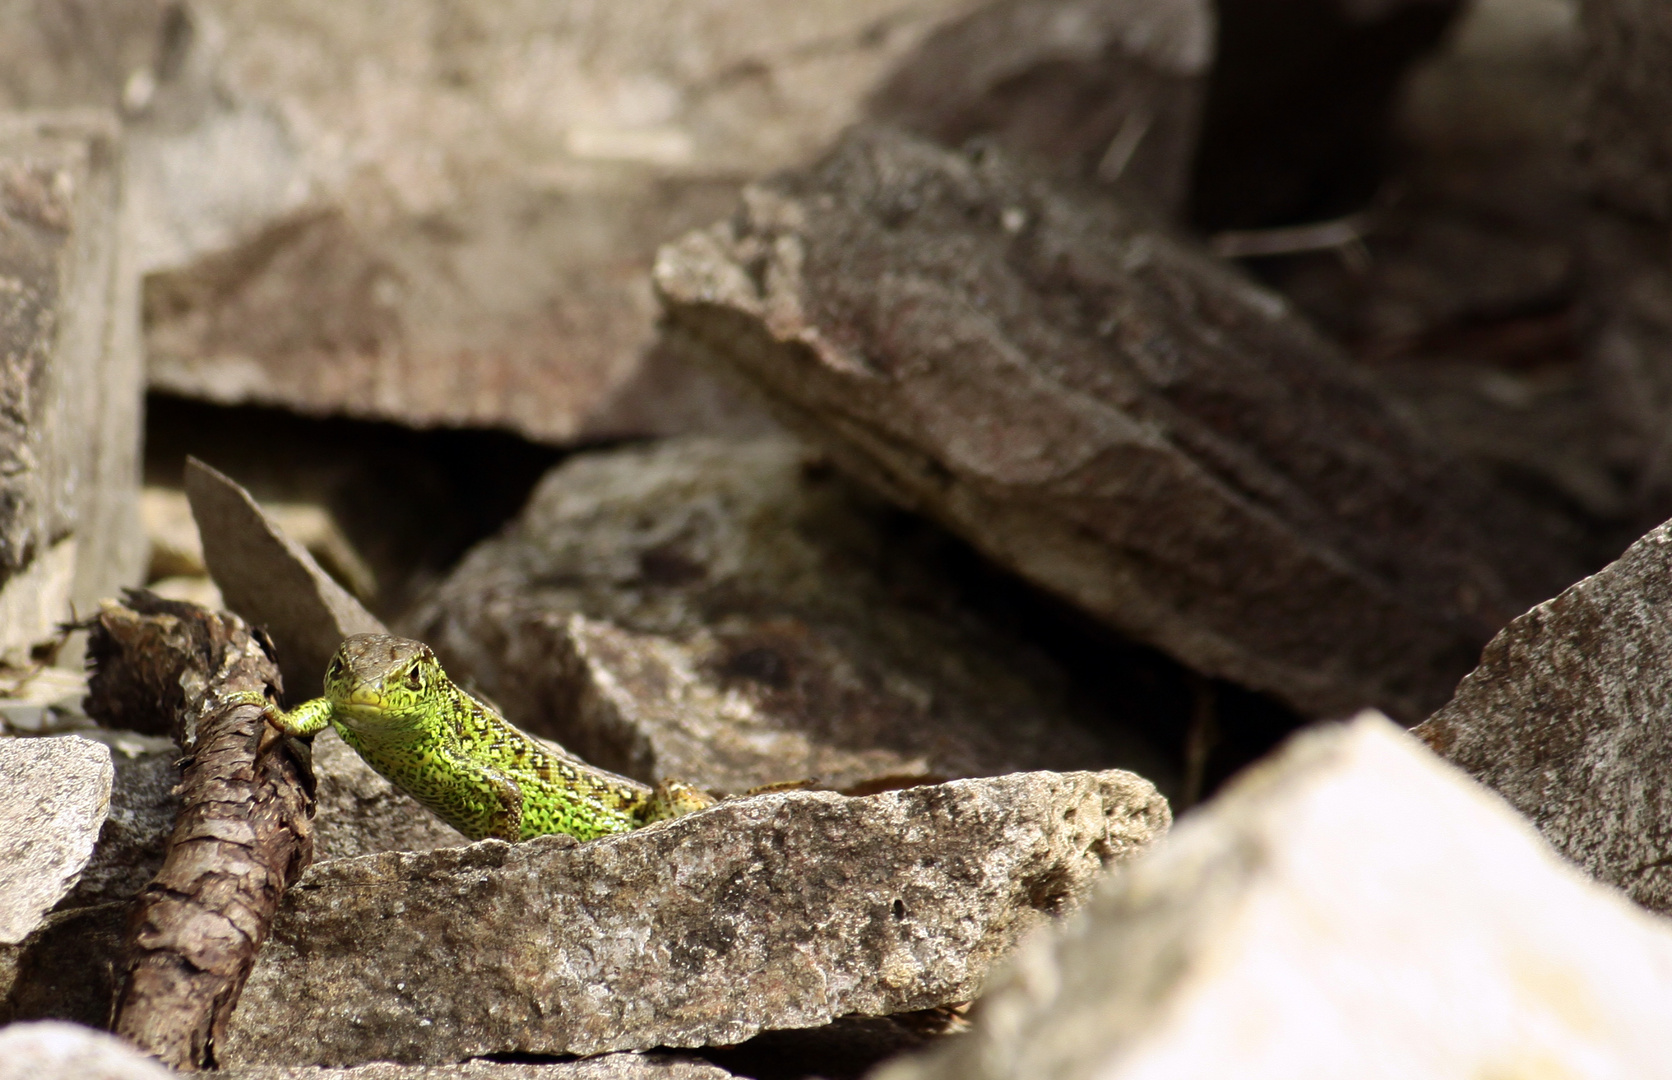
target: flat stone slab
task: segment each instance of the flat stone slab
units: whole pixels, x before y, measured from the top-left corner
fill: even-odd
[[[419,854],[389,853],[314,865],[289,894],[217,1053],[222,1064],[353,1064],[371,1061],[448,1062],[499,1051],[566,1054],[737,1043],[763,1030],[813,1027],[850,1013],[881,1014],[934,1007],[974,997],[992,965],[1027,931],[1079,902],[1104,864],[1127,858],[1164,831],[1171,818],[1165,801],[1148,782],[1127,772],[1031,773],[905,789],[856,799],[827,792],[787,792],[737,800],[667,823],[581,845],[561,836],[512,845],[494,841]]]
[[[0,739],[0,945],[18,944],[39,925],[43,916],[74,888],[93,851],[109,809],[114,771],[108,746],[72,736],[68,737]]]
[[[1485,649],[1479,666],[1463,680],[1453,700],[1414,731],[1436,751],[1497,792],[1536,825],[1553,847],[1600,881],[1618,887],[1646,908],[1672,912],[1672,523],[1666,523],[1639,539],[1615,562],[1509,623]]]
[[[1378,716],[1304,733],[1187,820],[1161,845],[1105,880],[1081,912],[1022,948],[977,1007],[971,1032],[918,1058],[885,1065],[871,1080],[1193,1080],[1368,1077],[1480,1080],[1487,1077],[1672,1077],[1665,1022],[1672,1009],[1672,928],[1577,873],[1505,804]]]

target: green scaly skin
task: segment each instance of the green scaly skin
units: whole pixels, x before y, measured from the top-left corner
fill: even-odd
[[[513,841],[562,832],[584,841],[637,828],[714,804],[713,797],[678,781],[665,780],[654,789],[555,752],[524,734],[448,678],[429,647],[417,641],[385,635],[355,635],[342,642],[324,679],[324,695],[285,712],[265,702],[270,723],[288,735],[313,735],[330,723],[372,768],[472,840],[494,837]]]

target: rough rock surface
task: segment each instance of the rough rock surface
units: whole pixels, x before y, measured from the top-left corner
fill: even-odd
[[[1152,774],[1140,748],[1104,744],[1069,701],[1063,676],[1024,642],[991,625],[963,604],[937,556],[898,514],[848,485],[803,449],[783,438],[738,442],[688,439],[573,458],[546,476],[520,518],[500,536],[477,547],[411,620],[411,633],[435,646],[455,677],[469,677],[523,727],[552,736],[586,760],[651,783],[670,775],[729,792],[812,776],[835,788],[894,778],[947,778],[1041,768],[1129,767]]]
[[[1079,902],[1104,863],[1128,858],[1167,828],[1168,806],[1149,783],[1126,772],[1018,774],[851,798],[827,792],[788,792],[723,803],[710,810],[581,846],[559,836],[510,845],[495,841],[421,854],[394,853],[316,865],[291,892],[219,1051],[225,1064],[349,1064],[377,1060],[444,1062],[494,1052],[571,1053],[735,1043],[767,1028],[809,1028],[842,1015],[920,1009],[973,997],[990,967],[1028,929]]]
[[[110,804],[113,773],[110,749],[100,744],[72,736],[34,739],[0,738],[0,945],[18,944],[39,925],[43,916],[72,890],[93,852]]]
[[[1643,537],[1612,564],[1510,623],[1486,648],[1479,667],[1461,682],[1455,699],[1414,730],[1438,752],[1494,790],[1529,818],[1556,849],[1601,881],[1619,887],[1640,904],[1657,911],[1672,911],[1672,748],[1672,522],[1668,522]]]
[[[1583,879],[1502,803],[1378,716],[1305,733],[1184,822],[1165,843],[1102,883],[1086,906],[1059,929],[1026,943],[977,1008],[971,1034],[919,1059],[886,1065],[873,1080],[1221,1078],[1425,1077],[1430,1078],[1672,1076],[1665,1053],[1664,1016],[1672,1004],[1672,931],[1611,892]]]
[[[115,118],[102,112],[40,112],[0,115],[0,366],[0,504],[0,651],[21,651],[52,636],[57,623],[70,619],[72,603],[84,612],[122,585],[136,583],[146,558],[137,517],[141,371],[136,281],[122,227],[121,133]]]
[[[44,1022],[16,1024],[0,1029],[0,1080],[44,1080],[48,1078],[83,1080],[165,1080],[178,1074],[135,1050],[127,1043],[105,1032],[71,1024],[48,1021]]]
[[[220,1070],[217,1074],[228,1080],[730,1080],[733,1074],[714,1065],[665,1056],[618,1053],[572,1061],[537,1064],[514,1064],[480,1061],[449,1065],[409,1065],[378,1063],[340,1069],[320,1067],[249,1066]]]
[[[855,130],[818,167],[749,189],[737,216],[663,249],[656,271],[673,345],[743,373],[792,424],[829,444],[838,461],[902,503],[930,512],[992,557],[1199,670],[1277,695],[1305,711],[1326,714],[1373,703],[1414,720],[1445,699],[1495,629],[1580,574],[1566,523],[1485,482],[1439,447],[1277,297],[1157,229],[1140,214],[1047,183],[988,153],[951,154],[887,130]]]

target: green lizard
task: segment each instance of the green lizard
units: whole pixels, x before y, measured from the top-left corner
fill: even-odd
[[[286,712],[266,702],[269,722],[288,735],[316,734],[329,722],[371,767],[470,839],[493,837],[514,841],[551,833],[563,833],[585,840],[629,830],[714,804],[714,798],[680,781],[664,780],[656,789],[591,766],[530,738],[448,678],[431,649],[419,641],[384,635],[355,635],[343,641],[326,671],[323,695]]]

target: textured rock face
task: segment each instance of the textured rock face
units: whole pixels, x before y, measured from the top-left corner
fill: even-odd
[[[817,168],[749,189],[736,217],[664,248],[655,273],[675,347],[743,373],[793,425],[826,442],[841,463],[902,503],[930,512],[997,560],[1200,670],[1278,695],[1307,712],[1337,713],[1371,702],[1414,720],[1445,699],[1494,629],[1579,574],[1561,524],[1483,482],[1442,451],[1277,298],[1158,230],[1140,215],[1048,185],[988,154],[953,155],[890,132],[856,130]]]
[[[75,1078],[79,1080],[165,1080],[178,1074],[134,1050],[126,1043],[104,1032],[59,1022],[14,1024],[0,1030],[0,1080],[40,1080],[44,1078]]]
[[[1454,699],[1415,730],[1431,747],[1495,791],[1528,817],[1556,849],[1601,881],[1619,887],[1639,903],[1656,911],[1672,912],[1672,778],[1665,763],[1672,748],[1672,572],[1672,522],[1651,531],[1612,564],[1510,623],[1486,648],[1479,667],[1462,682]]]
[[[318,863],[292,891],[240,1002],[218,1057],[227,1064],[455,1060],[497,1051],[590,1054],[613,1050],[734,1043],[767,1028],[810,1027],[849,1013],[882,1013],[924,1008],[973,997],[989,968],[1028,929],[1077,904],[1104,863],[1127,858],[1166,829],[1167,805],[1147,782],[1124,772],[1015,775],[850,798],[822,791],[763,795],[583,846],[561,838]]]
[[[1164,844],[1101,884],[1089,903],[1057,932],[1031,939],[982,999],[970,1034],[921,1059],[888,1065],[873,1080],[1218,1078],[1565,1076],[1672,1076],[1664,1051],[1664,1017],[1672,1002],[1672,932],[1613,893],[1581,878],[1506,807],[1382,719],[1371,717],[1306,733],[1182,825]]]
[[[1063,677],[1027,645],[985,622],[965,605],[932,548],[891,510],[847,485],[800,447],[779,438],[741,443],[689,439],[573,459],[547,476],[514,526],[473,551],[412,621],[411,633],[436,647],[451,671],[479,685],[517,724],[553,737],[589,761],[652,782],[669,775],[728,791],[811,777],[838,788],[892,778],[948,777],[1109,764],[1150,772],[1139,748],[1104,744],[1069,702]]]
[[[73,888],[92,854],[110,804],[113,771],[110,750],[101,744],[74,737],[0,740],[0,946],[19,943],[41,923],[42,916]]]
[[[145,554],[137,517],[141,369],[138,340],[137,286],[122,227],[121,138],[115,119],[102,112],[39,112],[0,115],[0,391],[0,500],[0,651],[19,650],[51,636],[57,623],[69,619],[72,602],[84,611],[140,575]]]

